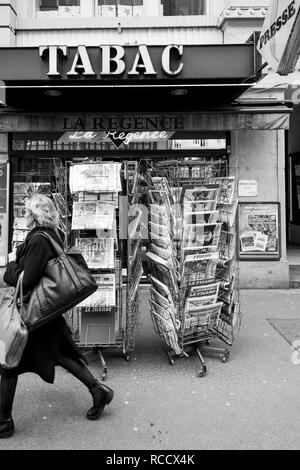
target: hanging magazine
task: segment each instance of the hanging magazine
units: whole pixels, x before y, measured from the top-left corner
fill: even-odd
[[[121,163],[110,162],[108,163],[91,163],[74,165],[70,167],[70,173],[69,184],[71,193],[82,191],[85,192],[116,192],[121,190],[120,172],[121,168]]]
[[[73,205],[72,230],[97,229],[103,229],[112,230],[115,216],[115,207],[112,205],[99,202],[74,202]]]
[[[212,200],[217,202],[219,197],[220,191],[220,184],[207,183],[202,185],[183,185],[182,190],[181,197],[181,201],[185,207],[186,202],[199,202]]]
[[[183,230],[183,234],[182,243],[183,247],[198,247],[213,245],[218,245],[219,239],[222,223],[215,223],[213,224],[188,224],[184,225]]]
[[[87,264],[90,269],[113,269],[115,264],[114,255],[114,238],[105,238],[101,239],[95,238],[76,238],[75,244],[79,247],[85,260]]]
[[[116,305],[116,282],[114,273],[107,273],[103,274],[95,274],[94,277],[98,285],[98,289],[94,293],[79,304],[78,303],[78,307],[107,307]]]

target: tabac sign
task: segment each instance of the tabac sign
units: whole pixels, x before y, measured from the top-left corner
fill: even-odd
[[[257,47],[264,59],[274,71],[282,75],[286,75],[294,70],[300,51],[300,0],[271,0],[267,15],[264,23]]]
[[[136,77],[141,74],[151,76],[157,76],[157,71],[151,58],[147,45],[139,45],[131,58],[125,56],[125,50],[123,46],[119,45],[104,45],[99,47],[99,56],[97,62],[97,71],[100,70],[100,76],[118,76],[126,72],[128,76]],[[175,76],[179,74],[183,67],[182,57],[183,53],[183,45],[168,45],[162,50],[161,57],[161,67],[164,73],[170,76]],[[79,75],[88,76],[95,76],[97,73],[93,66],[86,46],[78,46],[70,68],[65,75],[70,78],[78,77]],[[47,57],[49,68],[47,75],[50,77],[62,76],[62,71],[59,67],[59,56],[68,57],[68,50],[67,46],[61,46],[51,45],[49,46],[39,46],[39,53],[42,58]],[[171,65],[171,57],[175,61],[174,53],[177,57],[177,64]]]

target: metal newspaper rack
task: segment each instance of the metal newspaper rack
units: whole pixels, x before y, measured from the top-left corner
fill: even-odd
[[[79,247],[99,285],[96,296],[101,297],[101,291],[110,290],[106,298],[108,305],[103,304],[99,306],[97,298],[92,300],[93,295],[67,313],[66,317],[74,335],[75,341],[79,347],[96,352],[103,368],[102,377],[104,381],[107,376],[107,365],[103,356],[103,351],[113,350],[121,353],[128,361],[135,347],[135,340],[138,329],[140,313],[139,308],[139,285],[138,270],[139,250],[132,251],[137,247],[128,234],[128,210],[132,194],[132,174],[130,162],[123,162],[117,171],[120,171],[120,185],[117,191],[95,191],[77,191],[74,187],[70,193],[65,182],[71,168],[79,165],[85,169],[93,168],[90,175],[95,174],[96,167],[90,165],[106,165],[106,169],[117,163],[98,160],[86,161],[74,164],[70,162],[63,168],[56,167],[57,180],[60,184],[59,190],[65,189],[64,196],[69,217],[75,217],[71,213],[75,207],[74,203],[82,203],[82,209],[86,204],[94,205],[101,201],[115,206],[115,225],[112,230],[96,231],[87,224],[81,227],[73,222],[69,239],[69,244]],[[114,263],[103,267],[103,257],[101,257],[99,245],[104,239],[110,240],[114,238],[113,255]],[[139,219],[135,225],[136,232],[139,233]],[[113,294],[115,296],[113,301],[109,301]],[[76,209],[78,214],[78,204]]]
[[[151,264],[150,310],[155,330],[161,337],[168,347],[167,353],[169,361],[173,366],[175,357],[186,357],[195,350],[200,361],[200,376],[204,375],[208,369],[201,353],[216,354],[225,362],[229,359],[230,349],[226,346],[231,346],[238,335],[241,319],[238,279],[238,264],[236,258],[236,232],[235,221],[237,204],[235,176],[228,176],[228,165],[225,157],[200,159],[166,160],[149,169],[150,221],[150,247],[147,254]],[[224,342],[226,347],[212,346],[210,341]],[[196,234],[194,246],[193,230]]]

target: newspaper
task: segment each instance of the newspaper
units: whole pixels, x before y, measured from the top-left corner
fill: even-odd
[[[217,199],[212,199],[208,200],[204,200],[202,201],[194,200],[190,200],[192,201],[186,200],[184,202],[184,206],[183,206],[185,211],[194,212],[199,212],[203,211],[207,212],[215,210],[217,205]]]
[[[222,302],[218,302],[210,305],[201,305],[194,309],[186,312],[184,322],[184,330],[186,334],[190,330],[193,334],[195,336],[217,327],[219,321],[221,309],[223,304]]]
[[[218,245],[221,229],[222,223],[216,223],[212,224],[185,224],[183,228],[183,232],[182,247],[195,247],[200,246],[198,247],[213,245]]]
[[[229,176],[227,177],[223,177],[215,178],[214,177],[213,182],[217,184],[220,184],[221,188],[221,193],[220,195],[219,204],[232,204],[235,192],[235,177],[233,176]]]
[[[182,353],[181,349],[178,342],[178,338],[175,326],[169,312],[163,308],[151,299],[150,302],[151,309],[151,313],[153,320],[154,324],[156,325],[156,329],[159,334],[164,340],[167,345],[178,355]]]
[[[219,206],[219,209],[220,221],[227,224],[230,227],[232,227],[235,221],[236,213],[238,204],[238,200],[236,199],[235,198],[231,204],[224,204]]]
[[[111,204],[107,204],[99,202],[73,202],[72,230],[97,229],[101,229],[112,230],[115,216],[115,207]]]
[[[212,224],[218,222],[219,215],[219,211],[207,211],[191,212],[187,210],[184,207],[183,223],[186,224]]]
[[[214,184],[209,183],[201,185],[183,185],[182,190],[181,197],[181,201],[184,205],[189,202],[209,201],[210,200],[218,201],[219,196],[220,192],[220,184]]]
[[[153,273],[155,277],[159,279],[160,281],[165,283],[173,294],[178,295],[178,289],[177,274],[172,265],[169,261],[167,261],[151,252],[147,252],[146,255],[152,262]]]
[[[170,318],[172,321],[175,328],[175,329],[179,329],[180,323],[176,318],[176,312],[174,304],[172,300],[171,301],[159,293],[155,288],[151,287],[150,288],[150,298],[163,309],[167,312],[169,313]]]
[[[189,280],[198,279],[214,278],[219,258],[218,252],[213,253],[187,255],[182,266],[182,277],[187,278],[189,282]]]
[[[116,281],[114,273],[104,273],[102,274],[97,274],[93,275],[98,285],[98,289],[90,296],[77,305],[79,307],[93,307],[112,306],[116,306]]]
[[[105,163],[92,163],[72,165],[70,168],[69,183],[70,190],[72,194],[80,191],[87,192],[116,192],[121,191],[121,181],[120,177],[121,165],[120,163],[112,162]]]
[[[234,232],[229,232],[222,230],[221,231],[219,246],[219,253],[220,259],[226,260],[230,260],[231,259],[235,256],[236,252],[236,233]]]
[[[75,245],[79,247],[85,260],[87,264],[90,269],[113,269],[115,264],[114,253],[114,238],[105,238],[101,239],[95,238],[76,238]]]

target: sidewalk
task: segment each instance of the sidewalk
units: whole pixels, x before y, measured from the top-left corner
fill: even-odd
[[[143,299],[142,327],[138,338],[134,355],[130,362],[126,362],[123,357],[105,355],[108,367],[107,384],[115,390],[115,398],[110,406],[106,408],[101,420],[94,422],[86,421],[85,414],[91,403],[90,395],[82,385],[62,369],[57,368],[56,383],[51,386],[31,373],[20,377],[15,402],[14,414],[16,433],[14,437],[0,442],[0,449],[92,449],[131,450],[146,449],[150,450],[169,449],[300,449],[300,398],[300,365],[292,364],[292,346],[268,323],[267,318],[300,318],[300,290],[243,290],[240,295],[243,313],[242,325],[239,337],[232,348],[229,361],[224,365],[220,359],[205,357],[209,372],[202,378],[198,378],[199,360],[195,354],[189,358],[176,359],[174,367],[168,362],[163,342],[153,331],[147,300]],[[92,369],[101,377],[101,368],[93,355]]]

